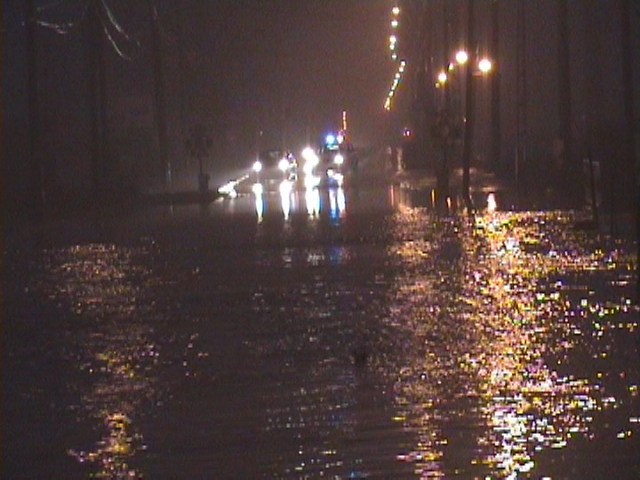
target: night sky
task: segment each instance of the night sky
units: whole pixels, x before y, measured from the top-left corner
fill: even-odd
[[[209,2],[185,0],[180,2],[160,1],[158,5],[165,42],[165,81],[172,134],[175,136],[201,122],[233,142],[245,143],[260,130],[264,146],[299,148],[310,136],[313,141],[325,130],[339,127],[342,110],[347,110],[355,141],[367,144],[377,137],[383,116],[381,108],[393,68],[385,55],[389,2],[384,0],[356,1],[322,0],[271,0],[251,1],[233,0]],[[130,59],[119,58],[111,47],[107,54],[110,103],[119,112],[130,96],[149,96],[152,88],[150,40],[148,31],[146,3],[111,0],[107,3],[125,32],[139,40],[140,46],[116,34],[117,44]],[[58,102],[64,110],[82,109],[85,55],[81,28],[75,28],[66,36],[41,27],[38,40],[41,100],[45,106]],[[5,14],[10,41],[5,54],[11,67],[5,82],[11,117],[24,117],[25,84],[23,6],[14,1]],[[86,0],[67,0],[39,12],[40,17],[51,22],[71,21],[81,17]]]
[[[342,110],[349,111],[354,136],[364,143],[372,141],[382,118],[381,102],[385,94],[392,66],[385,61],[385,31],[387,23],[388,1],[352,2],[307,0],[298,2],[284,1],[185,2],[180,8],[188,31],[185,35],[186,50],[194,61],[197,74],[187,86],[188,123],[200,121],[217,123],[222,122],[230,135],[247,139],[247,132],[262,131],[262,142],[266,146],[283,146],[296,149],[325,130],[338,128]],[[199,106],[207,105],[203,112]]]
[[[403,121],[415,92],[409,79],[400,86],[403,100],[391,114],[382,109],[395,69],[388,52],[392,0],[161,0],[157,2],[163,40],[165,87],[170,156],[177,173],[191,174],[192,164],[182,145],[195,125],[203,125],[215,144],[206,165],[212,170],[248,164],[258,148],[288,148],[294,151],[340,125],[341,111],[347,110],[351,137],[357,146],[379,145]],[[35,1],[39,20],[54,24],[73,23],[66,36],[42,26],[37,30],[38,94],[41,127],[40,150],[47,159],[45,170],[50,189],[75,189],[87,184],[90,113],[87,108],[86,38],[83,31],[83,11],[90,0]],[[105,40],[108,121],[115,175],[138,179],[153,164],[154,146],[152,53],[147,2],[105,0],[122,33],[111,27],[111,34],[120,54]],[[577,132],[588,118],[608,130],[618,129],[623,115],[620,45],[620,9],[617,0],[579,1],[568,0],[573,114]],[[526,1],[527,27],[528,136],[535,162],[550,156],[558,129],[557,0]],[[3,2],[4,51],[3,92],[5,127],[5,177],[23,177],[27,123],[25,2]],[[501,74],[503,162],[513,155],[515,128],[516,1],[505,1],[500,4],[500,50],[494,58]],[[478,50],[488,51],[490,47],[490,0],[476,0]],[[489,96],[478,95],[477,155],[487,155]],[[640,7],[631,1],[632,48],[635,80],[640,76],[638,65]],[[443,63],[441,22],[435,13],[431,24],[435,63]],[[464,18],[454,21],[451,45],[464,38]],[[447,0],[451,9],[463,15],[467,0]],[[400,40],[409,45],[417,39],[411,31]],[[401,1],[406,10],[426,2]],[[432,0],[434,12],[442,8],[443,0]],[[10,190],[21,190],[20,185],[12,182]]]

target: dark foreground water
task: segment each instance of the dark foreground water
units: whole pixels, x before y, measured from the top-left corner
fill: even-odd
[[[380,189],[287,194],[284,201],[275,194],[217,202],[206,209],[195,207],[158,208],[92,221],[53,222],[44,228],[11,232],[5,239],[3,256],[2,437],[2,478],[179,478],[640,478],[639,312],[634,305],[636,244],[574,229],[574,217],[567,212],[537,213],[484,212],[472,218],[461,216],[435,217],[427,208],[414,206],[399,189]]]

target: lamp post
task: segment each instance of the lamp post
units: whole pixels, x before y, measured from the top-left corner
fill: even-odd
[[[463,146],[462,161],[463,174],[462,179],[462,194],[467,210],[471,211],[473,208],[473,203],[470,194],[470,175],[471,149],[474,129],[475,97],[475,90],[473,84],[473,80],[474,76],[488,74],[492,69],[492,62],[486,58],[482,58],[477,63],[477,71],[469,66],[467,66],[466,78],[465,109],[465,122]]]
[[[464,130],[462,160],[463,173],[462,182],[462,194],[465,206],[470,211],[473,207],[470,195],[470,162],[474,123],[473,119],[475,103],[475,90],[472,82],[474,77],[487,75],[493,68],[492,61],[485,57],[471,61],[469,54],[466,50],[459,50],[455,55],[455,59],[458,66],[466,68],[465,76],[464,113]],[[449,74],[443,71],[438,76],[438,83],[443,89],[447,88],[447,84],[451,81],[450,75],[455,69],[451,63],[448,69]],[[448,92],[445,90],[445,102],[447,102],[447,96]],[[448,109],[448,103],[444,107]],[[448,111],[444,114],[448,115]]]
[[[471,143],[473,136],[473,118],[475,102],[474,91],[472,81],[475,71],[467,65],[466,80],[466,86],[465,125],[462,164],[463,168],[462,187],[462,194],[467,210],[471,211],[473,208],[472,200],[470,196],[470,173]],[[467,41],[470,46],[475,45],[475,33],[474,28],[475,14],[474,10],[475,4],[475,0],[468,0],[468,12]],[[492,66],[491,62],[487,59],[480,59],[477,64],[480,74],[486,74],[491,70]]]

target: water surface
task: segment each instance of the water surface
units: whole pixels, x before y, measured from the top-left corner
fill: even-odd
[[[3,287],[3,478],[606,478],[640,477],[638,310],[634,304],[636,244],[573,228],[576,216],[570,212],[524,213],[483,211],[474,216],[436,215],[397,187],[246,195],[203,207],[148,208],[129,214],[60,222],[9,233],[5,240]]]

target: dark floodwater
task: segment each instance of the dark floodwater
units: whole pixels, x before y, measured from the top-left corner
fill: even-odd
[[[482,212],[473,218],[458,216],[437,217],[397,188],[379,187],[367,189],[263,196],[258,201],[250,195],[205,207],[156,208],[93,220],[59,222],[5,236],[3,260],[3,361],[2,478],[585,478],[640,478],[639,312],[634,305],[636,244],[572,229],[575,218],[569,213]]]

